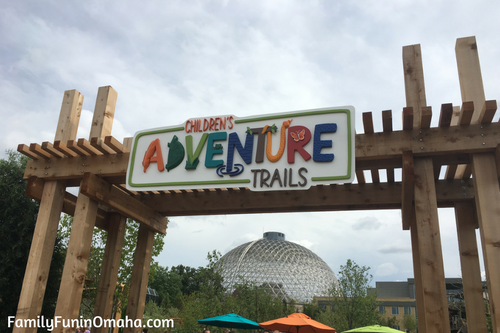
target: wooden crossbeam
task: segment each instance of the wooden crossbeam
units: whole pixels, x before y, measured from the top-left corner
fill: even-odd
[[[42,179],[34,177],[30,177],[28,180],[27,187],[25,193],[26,196],[36,201],[40,202],[42,197],[45,181]],[[74,216],[77,198],[77,197],[72,194],[68,192],[65,192],[64,197],[64,201],[62,211],[63,212],[71,216]],[[96,223],[96,227],[104,230],[108,230],[109,225],[108,216],[107,218],[108,213],[102,209],[98,209],[97,214]]]
[[[421,129],[421,133],[410,131],[395,131],[390,133],[356,134],[356,164],[373,162],[377,164],[377,168],[384,169],[384,161],[388,161],[388,167],[394,167],[393,161],[401,158],[403,151],[411,151],[415,157],[432,156],[440,157],[446,156],[452,159],[454,155],[478,152],[491,152],[495,151],[500,140],[500,123],[493,123],[485,125],[455,126],[444,128]],[[24,177],[26,179],[32,176],[48,179],[81,179],[86,171],[102,177],[121,177],[122,182],[128,167],[129,153],[94,156],[80,156],[73,158],[65,158],[51,161],[43,159],[28,161]],[[53,147],[62,147],[62,142]],[[374,168],[366,164],[366,169]]]
[[[47,152],[51,155],[57,158],[61,158],[64,157],[64,154],[63,154],[54,148],[54,147],[51,142],[45,141],[47,142],[43,142],[41,146],[42,149]]]
[[[288,191],[254,192],[249,190],[223,191],[214,192],[196,191],[181,193],[168,193],[160,195],[138,194],[134,197],[149,207],[164,216],[205,215],[254,213],[289,212],[314,211],[328,211],[378,209],[402,209],[402,182],[395,183],[334,185],[330,186],[315,186],[306,191]],[[438,180],[436,184],[437,198],[439,207],[452,207],[455,201],[474,200],[474,189],[471,181],[451,180],[452,181]],[[290,206],[290,201],[298,203]]]
[[[53,157],[52,155],[42,149],[41,146],[35,143],[31,143],[33,144],[30,144],[29,150],[33,153],[39,156],[40,158],[45,159],[49,159]]]
[[[80,191],[83,194],[116,210],[122,214],[136,221],[144,224],[154,231],[159,233],[166,234],[167,219],[149,207],[138,201],[111,184],[108,183],[102,179],[90,173],[85,173],[81,184]]]

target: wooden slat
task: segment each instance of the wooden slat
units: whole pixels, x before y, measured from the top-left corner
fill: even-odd
[[[96,149],[103,154],[115,154],[117,153],[103,142],[105,141],[97,137],[93,137],[92,139],[91,137],[90,143],[92,146],[92,147]]]
[[[356,170],[355,173],[356,173],[356,177],[358,184],[365,184],[366,182],[363,170]]]
[[[407,131],[413,129],[413,118],[414,120],[413,112],[413,108],[411,107],[404,107],[403,110],[403,130]]]
[[[413,218],[414,210],[414,171],[413,154],[409,151],[404,151],[402,157],[402,200],[401,198],[402,206],[401,205],[402,216],[403,230],[409,230]]]
[[[392,119],[392,111],[390,110],[385,110],[383,111],[382,112],[382,118],[383,132],[388,133],[388,132],[392,132],[393,128]]]
[[[461,113],[459,121],[460,126],[469,125],[471,122],[474,111],[474,104],[471,100],[467,102],[463,102],[462,104]]]
[[[364,130],[365,134],[373,134],[374,132],[373,120],[371,112],[364,112],[362,115]]]
[[[365,134],[369,135],[374,133],[374,129],[373,122],[372,113],[370,112],[366,112],[364,113],[363,114],[363,120],[364,130]],[[374,183],[380,183],[380,180],[379,173],[378,169],[370,169],[372,181]]]
[[[430,128],[432,116],[432,108],[430,107],[422,107],[421,114],[421,129],[426,129]]]
[[[124,215],[146,225],[154,231],[165,234],[167,222],[166,218],[137,200],[131,197],[119,189],[106,182],[93,174],[85,173],[80,189],[81,193],[110,207]]]
[[[454,179],[457,170],[457,166],[456,164],[454,165],[449,165],[446,172],[445,177],[445,179]]]
[[[75,153],[79,156],[85,156],[83,157],[90,156],[92,155],[86,151],[79,146],[78,147],[78,142],[75,140],[69,140],[67,143],[67,148],[74,152]]]
[[[482,124],[486,124],[491,123],[496,112],[497,108],[497,104],[496,100],[489,100],[487,101],[486,101],[478,120],[478,123]]]
[[[126,153],[130,152],[130,150],[113,137],[111,136],[107,136],[104,140],[105,144],[118,153]]]
[[[65,155],[60,152],[53,147],[52,143],[46,141],[42,143],[41,148],[45,151],[57,158],[61,158],[65,156]]]
[[[54,143],[53,147],[57,150],[63,154],[68,157],[74,157],[79,155],[75,153],[75,152],[69,149],[64,142],[57,140]]]
[[[382,111],[382,116],[383,132],[386,133],[392,132],[393,128],[392,121],[392,111],[390,110],[386,110]],[[386,169],[387,173],[387,181],[390,183],[394,182],[395,178],[394,172],[394,168],[388,168]]]
[[[22,154],[32,159],[33,160],[39,160],[40,158],[40,156],[31,151],[30,150],[28,146],[24,144],[19,144],[17,148],[17,151]]]
[[[442,104],[441,109],[439,123],[439,127],[443,128],[445,127],[449,127],[451,124],[451,122],[453,114],[453,106],[450,102],[446,104]]]
[[[90,142],[85,139],[81,138],[79,138],[77,144],[79,148],[80,148],[90,155],[96,156],[98,155],[102,155],[103,153],[98,150],[91,145]]]
[[[42,149],[41,146],[36,143],[31,143],[33,144],[30,144],[29,150],[33,153],[39,156],[40,158],[49,159],[53,157],[55,157]]]

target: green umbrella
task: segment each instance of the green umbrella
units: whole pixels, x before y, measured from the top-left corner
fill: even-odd
[[[341,333],[399,333],[402,331],[385,326],[375,325],[371,325],[373,326],[367,326],[344,331]]]

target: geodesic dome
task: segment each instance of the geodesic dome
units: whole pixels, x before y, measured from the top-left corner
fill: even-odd
[[[268,288],[277,296],[284,300],[293,299],[300,304],[311,301],[314,296],[326,296],[328,291],[337,280],[335,274],[323,260],[307,248],[292,242],[286,241],[284,233],[274,232],[265,232],[263,238],[239,246],[230,251],[222,257],[222,273],[225,288],[231,293],[234,289],[234,285],[242,282],[241,278],[246,281],[250,281],[259,286],[264,286]]]

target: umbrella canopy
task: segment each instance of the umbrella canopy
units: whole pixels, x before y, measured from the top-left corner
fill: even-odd
[[[373,326],[367,326],[353,329],[346,331],[342,332],[345,333],[395,333],[399,333],[402,331],[385,326],[375,325],[371,325]]]
[[[261,328],[258,323],[245,318],[233,313],[228,314],[204,319],[199,319],[197,323],[206,325],[220,327],[224,327],[232,329],[259,329]]]
[[[269,330],[277,330],[281,332],[302,333],[334,333],[337,331],[335,329],[318,322],[312,319],[308,316],[302,313],[295,313],[285,317],[261,323],[260,322],[260,326]]]

